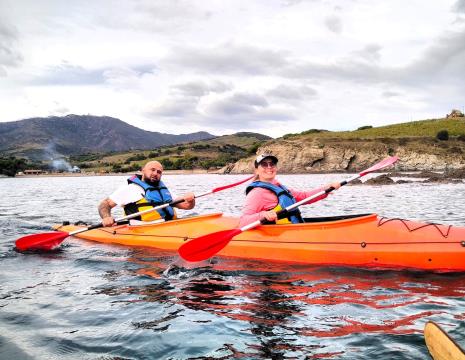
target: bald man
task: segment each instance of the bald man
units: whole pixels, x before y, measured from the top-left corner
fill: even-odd
[[[161,179],[163,171],[163,166],[157,161],[150,161],[143,166],[142,171],[142,175],[134,175],[127,180],[128,184],[119,188],[107,198],[102,201],[99,205],[98,210],[104,226],[111,226],[116,222],[111,214],[111,209],[118,205],[124,208],[125,215],[129,215],[143,211],[173,201],[171,194]],[[171,220],[176,218],[176,211],[170,206],[147,213],[134,219],[149,222],[162,219],[166,221]],[[184,199],[184,201],[174,206],[177,208],[187,210],[192,209],[195,205],[195,197],[193,193],[186,193],[185,195],[174,200]]]

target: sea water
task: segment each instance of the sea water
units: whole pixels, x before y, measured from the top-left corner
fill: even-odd
[[[1,178],[0,186],[0,359],[306,359],[319,358],[342,359],[424,359],[429,357],[421,332],[428,319],[438,322],[460,343],[465,344],[465,274],[444,274],[416,271],[368,270],[339,267],[323,267],[266,261],[219,258],[186,268],[175,253],[140,247],[127,247],[70,239],[59,251],[23,254],[14,250],[14,241],[24,235],[50,231],[50,226],[64,220],[98,222],[97,204],[117,187],[125,183],[125,177],[115,176],[77,177]],[[465,226],[465,184],[431,184],[416,183],[380,186],[345,186],[326,199],[301,208],[305,216],[325,216],[374,212],[385,216]],[[173,193],[180,195],[189,191],[201,193],[213,188],[239,181],[244,175],[164,175],[163,179]],[[200,199],[193,210],[178,212],[182,216],[222,211],[229,215],[239,215],[244,199],[244,184]],[[284,184],[297,189],[310,189],[332,181],[342,181],[347,175],[340,174],[278,176]]]

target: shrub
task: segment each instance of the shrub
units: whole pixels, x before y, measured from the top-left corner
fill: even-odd
[[[443,141],[447,141],[449,138],[449,134],[447,130],[441,130],[437,132],[436,138],[439,140]]]
[[[369,125],[365,125],[367,126],[362,126],[357,129],[358,130],[364,130],[373,128],[373,126]]]

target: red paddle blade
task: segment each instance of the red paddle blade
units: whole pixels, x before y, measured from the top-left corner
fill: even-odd
[[[18,239],[15,244],[17,249],[21,251],[32,250],[52,250],[63,242],[69,235],[67,232],[57,231],[48,233],[34,234],[25,236]]]
[[[388,158],[387,158],[369,168],[365,170],[360,173],[360,176],[363,176],[369,173],[376,171],[393,164],[398,161],[398,157],[397,156],[393,156]]]
[[[239,185],[252,179],[255,175],[252,175],[252,176],[238,182],[231,184],[215,188],[211,190],[212,192],[213,193]]]
[[[193,262],[206,260],[222,250],[229,242],[233,237],[241,233],[242,229],[233,229],[231,230],[225,230],[205,235],[191,240],[181,245],[178,251],[181,257],[186,260]]]

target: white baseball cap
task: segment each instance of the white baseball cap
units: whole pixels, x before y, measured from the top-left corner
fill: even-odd
[[[276,163],[278,163],[278,158],[270,153],[265,153],[258,155],[255,160],[254,165],[255,163],[255,167],[259,167],[257,166],[266,158],[270,158]]]

